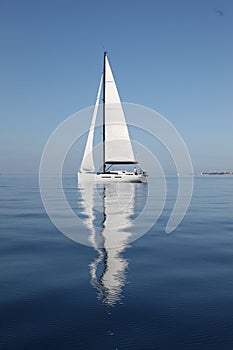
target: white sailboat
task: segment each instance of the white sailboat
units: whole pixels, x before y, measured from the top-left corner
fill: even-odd
[[[123,109],[108,59],[105,51],[104,56],[104,68],[99,87],[91,124],[85,149],[83,158],[80,169],[78,173],[78,181],[105,182],[147,182],[148,175],[137,166],[138,162],[136,161],[131,143]],[[94,132],[97,114],[100,102],[101,91],[102,91],[103,109],[103,166],[101,172],[96,172],[93,157],[93,146]],[[121,170],[111,170],[113,166]],[[132,170],[127,168],[132,167],[134,168]]]

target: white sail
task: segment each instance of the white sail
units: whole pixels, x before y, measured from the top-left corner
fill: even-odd
[[[105,163],[119,163],[123,162],[132,163],[136,163],[132,147],[124,114],[120,99],[118,92],[107,56],[105,54]]]
[[[96,102],[94,110],[91,124],[85,149],[83,158],[80,169],[80,172],[95,172],[95,169],[93,157],[93,144],[94,132],[96,120],[99,104],[101,90],[103,77],[101,77],[99,88],[98,90]]]

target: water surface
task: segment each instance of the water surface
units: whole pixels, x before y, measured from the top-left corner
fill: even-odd
[[[80,245],[61,234],[50,221],[42,205],[36,176],[4,176],[0,177],[1,225],[1,289],[0,296],[1,318],[1,349],[146,349],[220,349],[229,350],[233,348],[232,326],[233,322],[233,200],[233,177],[196,177],[192,202],[186,216],[178,228],[171,234],[163,233],[175,199],[177,182],[175,177],[168,178],[168,195],[162,215],[148,233],[134,242],[130,242],[134,231],[134,220],[145,204],[146,188],[138,186],[122,191],[122,199],[129,203],[125,212],[118,209],[117,191],[111,188],[99,189],[98,194],[84,193],[83,188],[77,188],[75,179],[68,177],[63,180],[67,198],[83,222],[83,226],[77,227],[77,231],[85,235],[91,246]],[[154,214],[152,209],[146,213],[149,221]],[[113,230],[118,241],[112,242]],[[121,228],[116,224],[121,221]]]

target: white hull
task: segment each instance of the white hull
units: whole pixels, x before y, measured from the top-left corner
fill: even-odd
[[[117,171],[119,172],[99,173],[84,173],[78,172],[77,174],[79,183],[80,182],[98,182],[102,183],[115,182],[120,182],[141,183],[146,183],[147,181],[147,175],[143,174],[137,174],[129,172],[125,172]]]

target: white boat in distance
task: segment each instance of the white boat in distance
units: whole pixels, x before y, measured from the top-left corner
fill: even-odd
[[[137,166],[138,162],[136,161],[131,143],[122,105],[107,56],[107,52],[104,52],[104,63],[103,74],[101,78],[94,110],[86,145],[80,169],[78,173],[78,181],[97,182],[147,182],[148,175]],[[100,100],[101,91],[102,91],[103,111],[103,164],[101,172],[96,172],[93,157],[93,144],[95,124]],[[111,170],[114,167],[120,170]],[[130,166],[132,169],[128,170]]]

